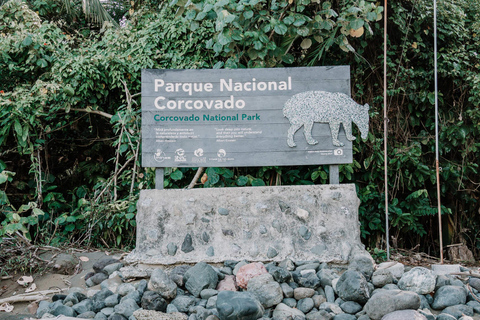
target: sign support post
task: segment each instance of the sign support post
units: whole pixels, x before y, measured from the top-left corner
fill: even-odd
[[[329,168],[329,184],[339,184],[339,166],[337,165],[330,165]]]
[[[155,171],[155,189],[159,190],[163,190],[164,188],[164,168],[162,167],[157,167]]]

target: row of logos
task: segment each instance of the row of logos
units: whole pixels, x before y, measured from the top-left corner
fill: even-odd
[[[179,147],[175,152],[174,157],[174,162],[187,162],[187,156],[185,150]],[[205,162],[207,157],[204,157],[204,150],[201,148],[197,148],[193,153],[194,157],[192,161],[195,162]],[[162,162],[166,160],[171,160],[172,157],[166,155],[161,149],[157,149],[157,151],[154,155],[154,159],[158,162]],[[225,158],[227,154],[224,149],[219,149],[217,153],[218,158],[221,159]]]

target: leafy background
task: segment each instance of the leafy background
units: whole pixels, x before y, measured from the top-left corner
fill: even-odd
[[[351,66],[352,94],[357,103],[370,103],[371,131],[366,141],[354,141],[354,164],[340,166],[340,182],[355,183],[361,203],[360,212],[362,239],[369,248],[385,248],[383,122],[383,9],[376,1],[246,0],[194,0],[109,2],[100,7],[92,1],[11,0],[0,3],[0,236],[22,235],[35,243],[52,245],[71,244],[130,249],[134,246],[136,203],[140,189],[154,188],[154,170],[140,167],[140,70],[146,68],[182,69],[286,67],[347,64]],[[432,255],[438,254],[435,163],[433,57],[433,10],[431,0],[402,0],[390,3],[388,25],[388,143],[389,207],[391,243],[395,247],[410,248],[420,244],[420,249]],[[480,251],[480,178],[478,172],[480,153],[480,60],[478,55],[480,40],[480,5],[477,0],[440,1],[438,10],[441,197],[443,218],[444,244],[465,243],[478,258]],[[328,166],[272,167],[252,168],[208,168],[196,187],[324,184],[328,182]],[[184,188],[191,182],[197,168],[166,168],[165,188]]]

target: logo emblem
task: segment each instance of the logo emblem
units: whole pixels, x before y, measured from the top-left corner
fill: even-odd
[[[185,150],[181,148],[180,148],[175,151],[175,161],[178,162],[186,161],[185,152]]]
[[[335,149],[334,151],[334,155],[337,156],[342,156],[343,154],[343,149],[337,148],[339,149]]]
[[[197,157],[202,157],[204,153],[204,150],[201,148],[199,148],[194,151],[194,155]]]
[[[163,162],[167,158],[165,154],[161,149],[157,149],[157,151],[154,155],[154,157],[155,161],[159,162]]]
[[[217,156],[220,158],[224,158],[226,155],[226,151],[223,149],[219,149],[217,153]]]

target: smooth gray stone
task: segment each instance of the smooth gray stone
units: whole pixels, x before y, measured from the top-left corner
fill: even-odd
[[[420,307],[418,308],[423,309],[428,309],[430,308],[430,304],[428,299],[427,299],[425,295],[419,295],[421,302]]]
[[[333,317],[330,313],[325,310],[320,310],[317,312],[311,312],[306,315],[306,319],[309,320],[329,320],[333,319]]]
[[[56,316],[63,315],[69,317],[75,317],[76,315],[76,314],[75,310],[71,307],[70,307],[63,305],[58,305],[53,308],[52,308],[50,313]]]
[[[87,312],[80,314],[78,314],[77,318],[84,319],[94,319],[96,315],[96,313],[92,311],[87,311]]]
[[[314,273],[303,276],[302,276],[296,281],[300,286],[308,288],[316,289],[320,287],[321,285],[320,279],[319,279],[315,273]]]
[[[281,283],[280,285],[283,293],[286,298],[292,298],[294,294],[294,290],[286,283]]]
[[[208,309],[212,309],[216,308],[217,298],[218,300],[218,294],[217,296],[213,296],[208,299],[207,301],[206,308]]]
[[[466,303],[467,294],[466,290],[462,287],[447,285],[441,287],[436,291],[434,296],[434,300],[432,304],[432,308],[438,310],[443,309],[447,307]]]
[[[346,313],[351,314],[355,314],[362,310],[363,308],[359,303],[352,301],[348,301],[341,304],[340,303],[340,308]]]
[[[374,272],[371,279],[372,284],[376,287],[381,288],[385,286],[385,285],[393,283],[394,278],[390,270],[386,269],[379,269],[375,271]]]
[[[100,272],[107,266],[111,264],[118,263],[119,261],[120,260],[109,257],[107,257],[105,258],[95,262],[92,267],[93,267],[93,269],[96,273]]]
[[[112,307],[109,307],[102,309],[100,312],[107,316],[107,317],[113,314],[114,312],[114,308]]]
[[[469,284],[470,286],[478,291],[480,291],[480,279],[478,278],[470,277],[469,280]]]
[[[233,274],[233,270],[231,268],[227,267],[223,267],[219,269],[221,273],[225,274],[226,275],[231,275]]]
[[[289,271],[291,271],[295,270],[295,265],[293,261],[291,259],[287,258],[283,260],[277,265],[280,267],[285,269]]]
[[[332,281],[340,277],[336,271],[332,269],[325,268],[321,268],[317,273],[317,277],[321,280],[320,281],[322,287],[328,286],[326,285],[332,286]]]
[[[324,289],[326,298],[327,303],[328,302],[335,302],[335,293],[333,289],[330,285],[326,285]]]
[[[103,271],[107,273],[110,276],[113,272],[117,271],[124,266],[122,263],[118,262],[119,263],[113,263],[108,265],[103,268]]]
[[[123,315],[116,313],[114,313],[108,317],[108,320],[128,320],[128,317],[126,317]]]
[[[270,274],[266,273],[255,277],[249,280],[247,287],[247,291],[253,293],[257,298],[260,302],[264,308],[269,308],[275,306],[283,300],[283,293],[279,283],[275,282]]]
[[[444,313],[437,315],[436,320],[457,320],[457,318],[451,315]]]
[[[220,320],[255,320],[261,317],[264,313],[264,309],[261,303],[252,293],[248,292],[220,291],[218,295],[216,307],[218,311]]]
[[[469,316],[473,316],[474,315],[474,311],[472,307],[467,305],[456,305],[454,306],[450,306],[446,308],[441,312],[444,313],[449,314],[457,318],[459,318],[463,315]]]
[[[120,284],[117,289],[117,294],[118,294],[123,297],[132,292],[136,290],[136,289],[132,284],[128,283],[122,283],[124,284]]]
[[[297,300],[296,300],[293,298],[285,298],[282,300],[282,304],[283,303],[289,307],[291,308],[295,308],[297,305]]]
[[[209,298],[218,294],[218,291],[214,289],[205,289],[200,292],[200,296],[203,300],[204,299],[208,300]]]
[[[122,298],[121,297],[120,303],[127,299],[133,299],[137,304],[138,306],[141,302],[141,297],[140,293],[136,290],[132,292],[131,292]]]
[[[193,296],[198,297],[200,296],[200,292],[205,289],[215,289],[217,285],[218,281],[218,276],[215,270],[209,265],[204,262],[199,262],[194,266],[186,271],[184,277],[185,287]]]
[[[118,294],[114,294],[112,295],[111,295],[106,298],[105,299],[105,306],[108,307],[113,307],[118,304],[120,303],[121,296]]]
[[[297,267],[297,268],[294,270],[299,272],[305,270],[314,269],[316,273],[320,265],[320,263],[316,262],[310,262],[312,263],[307,263]]]
[[[168,314],[173,313],[179,312],[179,311],[176,306],[170,303],[170,304],[167,305],[166,313]]]
[[[342,313],[343,314],[338,314],[333,317],[333,320],[357,320],[356,316],[350,314]]]
[[[399,310],[411,309],[414,310],[418,309],[420,306],[420,299],[419,295],[411,291],[391,290],[381,290],[381,289],[371,297],[365,305],[364,309],[369,317],[374,320],[380,319],[385,315],[392,312]]]
[[[182,287],[184,284],[184,276],[187,270],[191,268],[191,266],[187,265],[181,265],[173,268],[169,275],[170,279],[174,282],[175,282],[177,286]]]
[[[297,309],[301,311],[305,314],[311,311],[314,307],[314,302],[312,298],[306,298],[299,300],[297,304]]]
[[[63,302],[64,304],[71,301],[74,305],[87,298],[83,293],[79,292],[71,292],[64,298]],[[52,297],[52,301],[56,301],[53,299]]]
[[[345,301],[354,301],[358,302],[362,304],[366,303],[370,296],[369,291],[368,285],[366,280],[362,273],[352,270],[348,270],[344,272],[337,282],[336,289],[339,296],[341,298]]]
[[[153,310],[157,311],[166,312],[166,309],[168,304],[164,298],[158,293],[153,291],[146,291],[143,295],[141,301],[141,307],[146,310]]]
[[[183,252],[187,253],[192,251],[195,250],[193,246],[192,237],[190,233],[187,233],[182,244],[181,249]]]
[[[474,312],[479,313],[480,313],[480,302],[476,301],[477,300],[474,300],[467,302],[466,306],[467,305],[473,308]]]
[[[144,279],[143,279],[139,281],[136,286],[136,289],[142,296],[147,289],[148,283],[145,279]]]
[[[126,299],[116,306],[114,308],[115,313],[119,314],[127,318],[127,319],[132,315],[134,311],[140,308],[137,304],[133,299]]]
[[[92,300],[88,299],[85,299],[78,303],[72,306],[72,307],[78,315],[86,312],[93,311],[93,304]]]
[[[404,273],[398,282],[398,286],[401,290],[412,291],[418,294],[427,294],[435,290],[436,280],[436,275],[430,270],[423,267],[415,267],[409,271]]]
[[[419,312],[415,310],[398,310],[385,315],[382,319],[383,320],[427,320],[427,319],[424,315]]]
[[[106,315],[101,312],[100,312],[96,313],[96,314],[94,318],[96,320],[106,320],[109,318]]]
[[[48,301],[44,300],[43,300],[39,302],[39,305],[36,312],[36,316],[39,318],[43,318],[41,317],[46,313],[50,313],[50,304]]]
[[[290,272],[287,269],[275,266],[268,266],[267,271],[273,276],[274,280],[280,283],[286,283],[291,281],[292,280],[292,276]]]
[[[338,314],[343,313],[342,309],[336,304],[334,303],[324,302],[326,303],[322,303],[319,307],[319,309],[321,309],[325,310],[329,312],[333,312],[334,314]]]
[[[97,273],[91,277],[87,280],[95,285],[97,285],[104,281],[104,280],[108,279],[108,277],[105,273],[99,272],[101,273]]]
[[[283,303],[279,303],[275,308],[272,315],[273,318],[276,319],[284,320],[289,319],[297,319],[297,317],[301,319],[305,319],[305,316],[300,310],[292,308],[287,305]]]
[[[195,298],[192,296],[181,295],[183,296],[178,296],[170,303],[172,304],[176,307],[179,312],[187,313],[191,307],[195,306],[195,302],[196,302]]]
[[[370,255],[370,254],[366,253],[356,254],[350,259],[349,267],[348,265],[348,270],[352,270],[360,272],[365,278],[368,282],[370,280],[372,275],[374,271],[374,261]]]
[[[165,271],[160,268],[156,268],[152,273],[150,279],[148,283],[148,290],[157,292],[165,299],[175,299],[177,292],[177,286],[174,281],[172,281],[169,277],[165,272]]]

